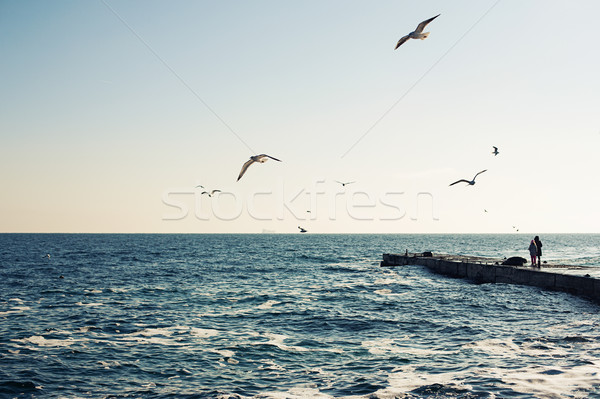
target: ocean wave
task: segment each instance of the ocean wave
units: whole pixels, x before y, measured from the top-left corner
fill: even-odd
[[[71,235],[11,237],[9,248],[0,235],[0,252],[23,262],[3,262],[2,276],[5,282],[0,302],[2,366],[0,372],[0,395],[32,397],[105,397],[250,398],[283,397],[364,398],[514,398],[600,397],[599,366],[600,341],[598,304],[582,298],[532,287],[472,283],[436,275],[421,267],[380,268],[374,264],[383,251],[432,248],[452,252],[503,252],[516,249],[522,238],[469,236],[460,240],[466,248],[458,248],[455,236],[366,235],[346,236],[176,235],[137,236]],[[597,238],[574,250],[557,248],[564,238],[570,247],[578,245],[582,238],[547,237],[548,258],[572,259],[584,257]],[[13,248],[26,248],[39,240],[53,253],[51,262],[33,262],[28,254]],[[74,248],[69,259],[60,255],[65,247]]]

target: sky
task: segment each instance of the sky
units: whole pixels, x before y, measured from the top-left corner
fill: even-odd
[[[487,1],[386,1],[313,0],[301,1],[154,1],[130,0],[66,1],[0,0],[0,165],[2,184],[0,200],[0,232],[135,233],[296,233],[300,225],[312,233],[578,233],[600,233],[599,147],[600,143],[600,33],[598,1],[495,0]],[[427,26],[427,40],[410,40],[394,51],[395,43],[425,19],[442,14]],[[252,165],[240,181],[236,181],[243,163],[255,154],[267,154],[281,160]],[[448,184],[483,171],[473,186]],[[209,198],[198,185],[222,191]]]

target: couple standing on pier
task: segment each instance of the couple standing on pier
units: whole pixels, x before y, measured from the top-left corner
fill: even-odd
[[[537,267],[541,267],[542,246],[542,242],[540,241],[539,236],[535,236],[535,238],[530,242],[529,249],[531,260],[532,266],[536,266],[536,256],[537,258]]]

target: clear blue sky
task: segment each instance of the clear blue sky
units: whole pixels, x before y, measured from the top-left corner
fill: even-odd
[[[0,1],[0,119],[2,191],[0,198],[0,232],[295,232],[299,224],[312,232],[468,233],[473,232],[529,232],[599,232],[600,221],[597,148],[600,144],[600,24],[600,1],[355,1],[339,0],[283,2],[272,0],[240,2],[188,1]],[[430,37],[424,41],[410,40],[395,51],[395,43],[422,20],[442,14],[427,27]],[[284,161],[251,166],[244,177],[235,182],[241,167],[251,154],[267,153]],[[447,185],[486,168],[473,187]],[[197,184],[223,192],[215,197],[200,196]],[[335,180],[356,182],[342,188]],[[500,155],[492,156],[492,146],[499,147]]]

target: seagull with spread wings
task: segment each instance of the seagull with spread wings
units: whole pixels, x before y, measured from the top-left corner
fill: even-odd
[[[256,162],[261,163],[265,163],[269,158],[274,160],[277,161],[281,162],[280,160],[266,154],[259,154],[261,155],[257,155],[251,156],[249,160],[244,163],[241,170],[237,180],[239,181],[241,178],[245,173],[249,167],[251,165]]]
[[[340,184],[344,187],[349,184],[355,183],[355,181],[345,182],[337,181],[336,179],[336,182]]]
[[[494,154],[496,157],[499,153],[498,148],[499,147],[493,146],[494,150],[493,149],[492,154]]]
[[[206,194],[210,197],[212,197],[215,193],[220,192],[221,192],[221,190],[215,189],[209,192],[205,191],[204,190],[201,194],[201,195]]]
[[[463,182],[467,183],[469,185],[474,185],[475,183],[475,178],[480,174],[486,171],[487,170],[482,170],[475,175],[472,180],[470,180],[462,179],[454,182],[449,185],[450,186],[454,185],[458,183]]]
[[[422,32],[427,25],[441,14],[435,16],[420,23],[414,31],[403,37],[397,42],[395,49],[396,49],[410,39],[419,39],[424,40],[429,36],[430,32]]]

